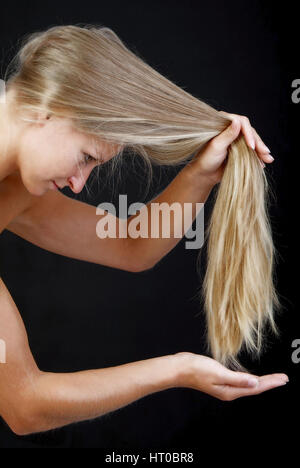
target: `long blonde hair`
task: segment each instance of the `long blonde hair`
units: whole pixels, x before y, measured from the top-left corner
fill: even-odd
[[[208,142],[228,127],[231,121],[205,102],[196,98],[156,71],[128,47],[110,28],[94,24],[54,26],[45,31],[34,32],[25,36],[17,53],[7,68],[7,87],[13,87],[17,92],[16,104],[21,115],[43,110],[56,116],[71,118],[75,128],[97,138],[120,145],[121,153],[125,147],[143,158],[152,177],[152,165],[184,165]],[[277,337],[279,333],[274,320],[274,311],[281,307],[273,284],[275,253],[267,211],[269,187],[255,151],[249,148],[241,134],[229,147],[226,167],[221,181],[215,192],[215,203],[206,233],[208,260],[201,296],[204,300],[207,323],[208,348],[215,359],[225,365],[245,370],[236,357],[243,346],[253,355],[259,356],[262,350],[264,328],[268,323]]]

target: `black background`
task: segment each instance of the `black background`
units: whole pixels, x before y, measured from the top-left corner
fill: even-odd
[[[265,169],[276,194],[270,212],[275,243],[280,255],[277,271],[277,287],[285,312],[277,319],[282,335],[280,339],[270,338],[269,347],[259,361],[252,361],[245,355],[241,361],[257,375],[280,372],[286,373],[290,380],[288,384],[257,396],[241,398],[231,402],[223,402],[193,389],[177,388],[150,395],[126,407],[92,421],[77,423],[60,429],[22,437],[14,435],[4,422],[0,420],[0,448],[52,448],[56,447],[118,449],[148,449],[152,447],[182,449],[190,446],[203,452],[210,440],[216,448],[222,440],[231,450],[238,438],[255,449],[268,433],[273,441],[284,434],[292,437],[292,423],[298,420],[299,365],[292,361],[292,341],[300,337],[298,310],[296,306],[296,282],[299,273],[296,266],[297,210],[296,198],[298,190],[296,162],[300,155],[297,142],[300,105],[292,102],[292,81],[300,77],[297,32],[296,2],[284,3],[253,1],[181,1],[111,1],[96,2],[26,2],[1,5],[1,78],[22,34],[56,25],[97,22],[112,28],[124,41],[153,67],[195,96],[206,101],[219,110],[245,115],[270,149],[275,161]],[[138,273],[132,273],[63,257],[43,250],[4,230],[0,241],[1,274],[17,305],[25,323],[32,352],[40,368],[45,371],[66,372],[112,366],[182,351],[205,354],[204,319],[197,300],[193,299],[200,281],[196,271],[197,250],[187,250],[184,246],[185,238],[151,270]],[[155,178],[147,198],[143,198],[144,178],[130,170],[130,156],[124,163],[124,177],[116,193],[112,193],[112,181],[106,184],[105,167],[101,173],[101,184],[95,184],[94,197],[89,197],[85,189],[77,195],[64,188],[67,195],[95,205],[103,201],[117,201],[118,193],[128,194],[128,204],[134,201],[148,201],[166,187],[179,170],[175,169],[155,170]],[[211,196],[205,207],[205,218],[209,216],[212,207]]]

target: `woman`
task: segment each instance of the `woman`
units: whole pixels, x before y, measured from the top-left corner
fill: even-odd
[[[30,35],[24,43],[12,64],[16,66],[6,83],[6,98],[1,107],[0,126],[0,233],[4,228],[45,249],[67,256],[134,272],[149,268],[177,244],[178,238],[165,238],[153,241],[149,238],[97,238],[95,230],[96,215],[94,207],[67,197],[56,189],[68,186],[77,194],[82,190],[92,170],[100,164],[119,158],[124,148],[132,149],[143,157],[151,172],[151,163],[171,165],[187,163],[190,154],[196,153],[167,188],[156,198],[156,202],[204,203],[214,185],[222,180],[229,152],[234,145],[247,143],[256,152],[251,164],[254,172],[258,161],[263,165],[272,161],[268,150],[246,117],[213,110],[161,76],[128,50],[116,35],[108,28],[61,26]],[[29,349],[26,331],[16,306],[4,282],[0,278],[0,338],[6,349],[5,362],[0,363],[0,414],[13,431],[20,435],[48,430],[74,422],[97,417],[126,405],[151,393],[174,387],[194,388],[223,400],[231,400],[244,396],[257,394],[286,383],[286,374],[254,376],[246,372],[234,372],[210,357],[183,352],[109,368],[67,373],[44,372],[38,368]]]

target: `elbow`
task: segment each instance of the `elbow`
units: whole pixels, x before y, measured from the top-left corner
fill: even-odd
[[[0,415],[13,433],[19,436],[23,436],[35,433],[46,431],[52,428],[51,425],[52,421],[49,415],[48,407],[38,389],[37,376],[42,375],[41,371],[38,370],[37,372],[31,375],[30,384],[24,381],[15,381],[14,383],[18,390],[14,392],[8,391],[5,393],[4,398],[5,403],[0,401]]]
[[[3,418],[13,433],[19,436],[23,436],[44,431],[43,425],[40,420],[36,415],[25,415],[20,413],[11,418]]]
[[[24,422],[18,421],[15,420],[11,422],[11,421],[6,419],[5,421],[9,427],[12,432],[17,435],[20,436],[28,435],[33,433],[33,432],[27,425],[25,426]]]
[[[5,414],[1,414],[3,419],[9,427],[12,432],[19,436],[23,436],[48,430],[47,429],[47,424],[43,421],[43,417],[37,409],[34,401],[28,401],[24,402],[20,401],[17,405],[9,405],[9,413]]]

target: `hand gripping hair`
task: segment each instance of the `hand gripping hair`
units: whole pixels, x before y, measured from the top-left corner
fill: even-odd
[[[142,157],[148,167],[149,181],[152,175],[152,165],[184,165],[193,154],[230,125],[231,121],[209,105],[193,96],[156,71],[128,47],[110,28],[93,24],[54,26],[45,31],[34,32],[24,37],[18,52],[8,66],[7,87],[15,88],[17,108],[24,119],[36,111],[45,111],[56,116],[72,118],[75,128],[91,135],[121,145],[122,151],[126,147]],[[274,311],[281,307],[273,284],[275,252],[267,213],[268,197],[270,192],[265,175],[255,151],[249,148],[240,134],[229,147],[227,162],[222,179],[216,190],[213,209],[206,232],[207,246],[207,267],[202,290],[207,326],[208,348],[215,359],[227,366],[244,369],[236,357],[244,346],[249,353],[258,357],[262,350],[264,328],[268,323],[275,334],[279,333],[274,321]]]

